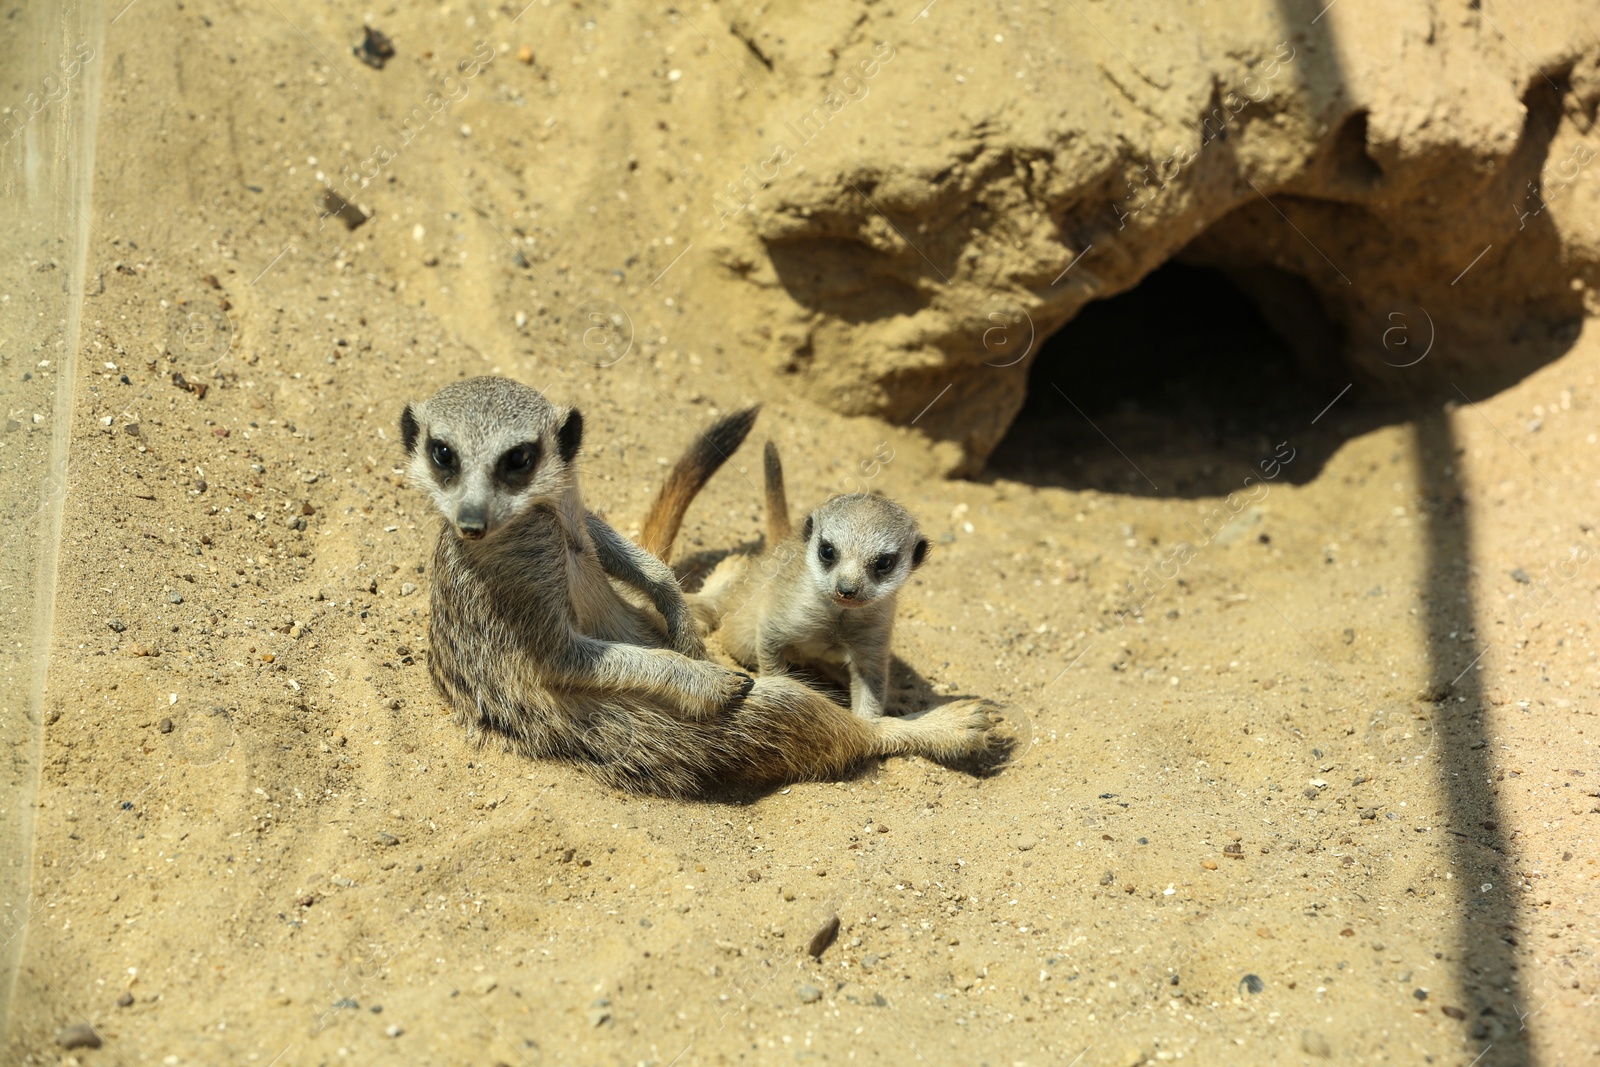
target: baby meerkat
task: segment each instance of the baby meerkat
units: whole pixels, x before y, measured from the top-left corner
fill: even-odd
[[[926,557],[929,543],[908,511],[883,496],[857,493],[831,498],[806,518],[797,536],[791,535],[781,468],[775,445],[768,441],[765,452],[768,540],[765,550],[755,557],[733,557],[719,565],[690,604],[701,622],[717,624],[716,637],[733,658],[765,675],[781,672],[785,664],[842,664],[849,668],[852,712],[871,720],[884,715],[890,664],[890,650],[898,590]]]
[[[956,702],[907,719],[863,720],[792,678],[751,678],[703,659],[699,635],[669,568],[587,510],[578,487],[577,464],[583,421],[576,410],[555,406],[536,390],[508,379],[481,377],[454,383],[402,413],[401,430],[413,484],[430,494],[445,519],[436,544],[431,601],[429,671],[460,721],[475,733],[495,733],[529,757],[572,759],[618,789],[678,796],[833,776],[868,756],[914,753],[949,760],[984,753],[990,724],[981,701]],[[747,433],[753,411],[722,420],[706,437],[721,439],[717,447],[697,446],[706,462],[675,467],[673,476],[702,484]],[[694,490],[664,490],[645,526],[674,533]],[[613,577],[644,592],[661,618],[617,594]]]

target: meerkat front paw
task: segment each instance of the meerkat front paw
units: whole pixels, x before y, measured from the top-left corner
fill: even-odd
[[[754,679],[742,672],[729,669],[714,663],[698,663],[692,685],[677,694],[677,705],[690,717],[701,719],[713,717],[746,696],[754,686]]]

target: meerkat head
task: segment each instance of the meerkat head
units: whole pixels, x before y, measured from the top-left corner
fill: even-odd
[[[413,485],[431,495],[437,507],[462,539],[476,540],[488,537],[536,503],[558,500],[575,482],[575,459],[582,440],[582,419],[578,410],[558,408],[536,390],[505,377],[477,377],[450,384],[422,403],[404,407],[400,422],[402,440],[409,456],[408,475]]]
[[[911,515],[899,505],[878,495],[852,494],[831,499],[807,517],[801,532],[807,555],[807,568],[819,590],[842,607],[866,606],[896,591],[924,560],[929,546]]]

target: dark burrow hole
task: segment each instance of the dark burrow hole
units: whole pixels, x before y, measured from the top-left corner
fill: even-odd
[[[1339,395],[1350,379],[1339,362],[1340,332],[1302,279],[1271,269],[1231,274],[1207,267],[1169,261],[1129,291],[1091,304],[1044,342],[1030,369],[1027,401],[986,468],[989,474],[1024,482],[1151,496],[1221,496],[1240,489],[1247,477],[1261,477],[1263,464],[1293,452],[1294,461],[1267,468],[1294,484],[1308,482],[1342,441],[1385,420],[1380,413],[1357,404],[1358,389]]]

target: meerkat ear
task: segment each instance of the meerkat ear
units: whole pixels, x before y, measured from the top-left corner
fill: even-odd
[[[802,531],[802,538],[803,542],[809,542],[813,533],[814,527],[814,516],[808,515],[804,523]]]
[[[558,431],[558,451],[564,461],[571,462],[580,449],[583,432],[583,420],[581,414],[577,409],[573,409]]]
[[[920,566],[924,562],[929,547],[929,543],[925,537],[918,537],[912,551],[912,568],[914,569]]]
[[[420,431],[419,424],[413,412],[412,408],[409,404],[404,407],[400,420],[400,427],[404,446],[408,454],[414,454]]]

